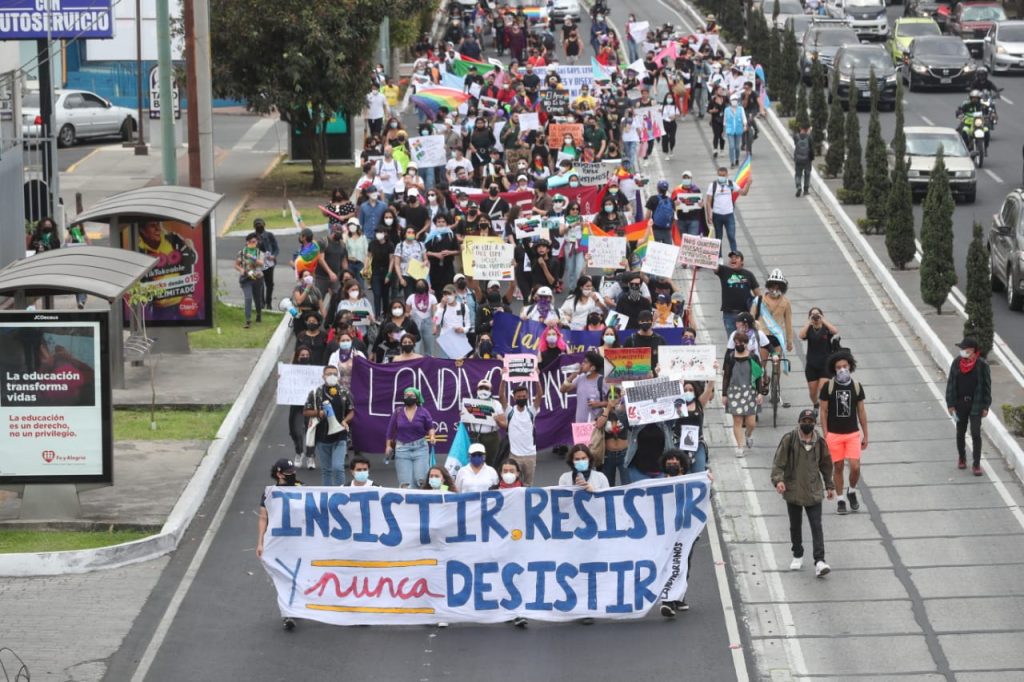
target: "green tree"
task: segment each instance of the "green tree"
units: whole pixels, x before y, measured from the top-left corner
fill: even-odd
[[[859,120],[857,112],[858,104],[858,90],[853,84],[855,80],[855,73],[851,73],[851,86],[849,90],[849,99],[845,125],[845,135],[846,157],[843,170],[843,188],[845,195],[843,200],[847,203],[860,203],[863,197],[864,187],[864,174],[859,126]]]
[[[901,158],[905,158],[906,154],[906,140],[904,130],[905,120],[904,115],[902,81],[898,79],[895,110],[895,130],[891,144],[894,155]]]
[[[731,2],[722,2],[717,5],[716,15],[717,21],[726,40],[733,43],[742,43],[745,36],[745,19],[743,13],[743,5],[739,2],[733,1]]]
[[[938,314],[942,314],[942,307],[951,289],[957,282],[953,256],[953,214],[955,206],[950,187],[948,174],[940,147],[930,178],[922,212],[921,237],[922,258],[920,272],[920,283],[922,298],[925,303],[935,308]]]
[[[778,29],[773,26],[770,31],[768,45],[768,61],[766,65],[766,84],[770,86],[769,90],[772,101],[778,99],[781,86],[776,87],[777,81],[782,77],[781,75],[784,68],[781,62],[782,37]]]
[[[825,77],[824,70],[819,62],[815,61],[812,66],[812,89],[810,95],[810,118],[812,129],[812,137],[816,156],[821,154],[825,137],[829,114],[825,86]]]
[[[907,264],[913,260],[916,251],[912,202],[912,191],[908,178],[905,158],[897,155],[886,207],[886,219],[885,242],[887,252],[894,266],[900,270],[904,270]]]
[[[808,110],[807,90],[802,81],[798,83],[795,113],[795,122],[799,128],[810,126],[810,118]]]
[[[769,63],[770,53],[769,41],[771,39],[768,27],[764,16],[760,10],[752,10],[750,24],[748,28],[748,48],[755,64],[761,64],[764,66]]]
[[[777,19],[780,13],[780,7],[779,0],[773,0],[772,17],[772,25],[774,26]]]
[[[965,336],[973,336],[979,341],[981,355],[987,355],[993,346],[994,332],[991,285],[991,277],[988,254],[984,244],[984,232],[981,224],[975,220],[973,227],[973,235],[968,251],[966,265],[967,279],[965,296],[966,300],[965,309],[967,316],[963,329]]]
[[[796,105],[796,86],[801,78],[799,62],[799,48],[793,29],[789,28],[784,33],[779,65],[781,72],[773,77],[775,85],[778,89],[781,113],[788,116],[794,113]]]
[[[865,157],[866,164],[865,179],[865,193],[864,200],[868,221],[876,232],[884,232],[886,227],[886,212],[889,195],[889,185],[890,181],[886,148],[881,131],[878,108],[879,100],[879,86],[873,68],[870,75],[871,109]]]
[[[408,17],[431,5],[429,0],[397,0],[387,3],[365,0],[282,0],[268,4],[257,0],[218,0],[211,15],[211,52],[216,55],[213,65],[214,90],[219,97],[243,100],[250,111],[266,115],[274,111],[302,136],[310,151],[313,174],[312,189],[323,189],[326,170],[326,122],[337,112],[345,112],[350,119],[364,108],[375,58],[380,23],[385,16]]]
[[[837,80],[833,79],[831,87],[831,102],[829,112],[827,135],[829,146],[825,158],[825,172],[828,177],[838,177],[843,168],[845,156],[845,119],[840,100],[837,95]]]

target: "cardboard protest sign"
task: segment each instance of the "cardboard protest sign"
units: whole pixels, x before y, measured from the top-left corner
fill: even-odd
[[[714,345],[688,345],[670,346],[666,345],[659,347],[659,355],[660,375],[669,377],[677,381],[685,380],[696,381],[709,381],[715,379],[717,372],[715,366],[716,359],[715,354],[716,350]]]
[[[640,425],[673,419],[677,417],[675,404],[677,400],[683,401],[681,383],[666,376],[647,380],[622,383],[626,405],[626,414],[630,425]]]
[[[642,272],[666,278],[672,278],[676,267],[680,249],[676,246],[653,241],[649,241],[646,246],[646,252],[641,269]]]
[[[408,261],[407,274],[408,276],[414,279],[426,279],[429,275],[429,268],[421,261],[415,258]]]
[[[323,383],[323,365],[305,365],[278,363],[278,379],[276,397],[277,405],[304,405],[309,393]]]
[[[461,422],[470,425],[495,427],[496,423],[494,419],[494,403],[491,399],[484,400],[472,398],[464,398],[462,401],[463,410],[461,416]]]
[[[503,365],[503,377],[506,383],[513,384],[524,382],[534,382],[538,380],[538,356],[531,354],[512,354],[504,356]]]
[[[678,261],[680,265],[713,269],[717,268],[721,245],[721,240],[688,235],[682,235]]]
[[[590,236],[588,242],[587,263],[589,267],[597,269],[616,269],[621,267],[626,258],[627,242],[626,237],[598,237]]]
[[[542,104],[549,115],[556,116],[562,116],[568,114],[569,104],[569,93],[565,91],[553,90],[543,90],[540,94]]]
[[[626,381],[638,381],[651,378],[653,375],[651,359],[651,347],[639,347],[637,348],[604,348],[604,354],[605,384],[620,384]]]
[[[575,164],[572,172],[577,176],[581,185],[592,186],[603,185],[607,183],[611,175],[611,166],[598,162],[592,163],[581,163]]]
[[[587,422],[583,423],[572,423],[573,444],[589,444],[594,427],[594,422]]]
[[[574,145],[581,148],[583,144],[583,124],[567,123],[553,123],[548,125],[548,132],[547,143],[549,148],[558,149],[562,147],[562,143],[565,136],[572,136],[574,141]]]
[[[502,281],[511,281],[514,277],[514,266],[515,246],[507,243],[500,237],[466,237],[463,246],[463,270],[468,277],[472,277],[481,281],[495,280]]]
[[[444,135],[428,135],[408,139],[411,152],[411,161],[415,162],[418,168],[432,168],[445,166],[447,159],[447,153]]]

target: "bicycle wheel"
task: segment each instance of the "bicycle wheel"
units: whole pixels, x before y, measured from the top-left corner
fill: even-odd
[[[772,404],[773,420],[773,427],[777,427],[777,418],[780,401],[780,382],[779,371],[780,367],[778,363],[774,363],[771,380],[770,393],[770,399]]]

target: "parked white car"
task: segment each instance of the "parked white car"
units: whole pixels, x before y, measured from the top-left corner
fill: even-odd
[[[110,137],[119,137],[123,140],[130,140],[137,127],[135,110],[113,105],[107,100],[94,93],[81,90],[60,90],[56,92],[54,129],[60,147],[73,146],[78,139]],[[22,132],[24,138],[37,138],[42,136],[42,121],[40,117],[39,92],[30,92],[23,97],[22,112]]]
[[[579,0],[554,0],[549,5],[549,15],[554,22],[561,23],[567,18],[571,18],[574,23],[578,24],[580,20],[580,7]]]

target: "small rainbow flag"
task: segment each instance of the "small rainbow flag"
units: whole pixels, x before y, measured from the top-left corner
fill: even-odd
[[[451,66],[452,72],[457,76],[463,77],[467,75],[471,67],[475,67],[479,76],[495,70],[496,66],[490,63],[480,61],[461,55],[457,58],[451,61]]]
[[[539,20],[547,17],[547,11],[545,7],[535,6],[531,6],[522,8],[524,16],[533,20]]]
[[[467,93],[452,88],[442,87],[431,87],[422,89],[410,98],[413,104],[427,115],[432,117],[436,115],[440,107],[445,107],[450,111],[456,111],[460,105],[468,101],[469,97]]]
[[[750,184],[752,175],[751,164],[751,156],[748,154],[740,165],[734,178],[734,183],[738,190],[743,190]],[[739,191],[733,191],[733,201],[736,201],[739,195]]]
[[[645,220],[644,220],[626,225],[625,230],[625,235],[628,241],[632,242],[636,242],[644,238],[650,229],[649,223]]]
[[[647,225],[646,230],[639,239],[632,255],[632,260],[636,267],[639,267],[643,262],[646,256],[647,246],[650,241],[653,241],[653,232],[651,226]]]
[[[316,265],[320,255],[320,248],[315,240],[308,244],[304,245],[300,251],[295,261],[296,274],[300,277],[307,271],[315,274]]]

